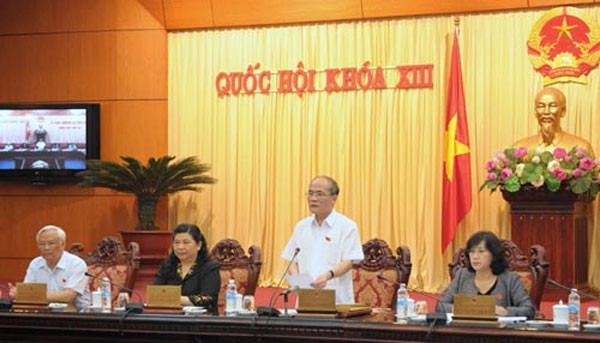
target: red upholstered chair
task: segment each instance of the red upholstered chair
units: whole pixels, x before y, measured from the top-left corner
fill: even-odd
[[[234,279],[236,282],[238,293],[245,295],[254,295],[257,285],[262,265],[260,248],[254,244],[248,248],[248,255],[246,255],[244,250],[238,241],[233,239],[223,239],[216,244],[210,252],[210,256],[213,261],[220,265],[221,286],[218,298],[218,304],[219,312],[223,313],[225,298],[226,287],[229,279]]]
[[[370,239],[362,245],[365,257],[363,261],[353,265],[353,288],[355,296],[355,301],[376,308],[380,308],[395,309],[397,289],[398,285],[391,282],[379,279],[376,275],[381,274],[388,279],[397,283],[403,283],[407,284],[409,279],[412,268],[412,264],[410,258],[410,250],[405,246],[401,246],[396,249],[397,256],[393,255],[392,251],[384,240],[378,239]]]
[[[501,240],[501,243],[505,250],[505,255],[509,263],[508,269],[519,274],[523,286],[530,296],[532,303],[536,310],[536,317],[539,316],[539,310],[546,283],[548,276],[549,264],[545,258],[545,249],[539,245],[532,245],[529,249],[529,258],[525,256],[516,244],[509,240]],[[469,261],[466,255],[464,247],[456,250],[453,256],[452,262],[448,265],[451,280],[460,268],[465,268],[469,266]]]
[[[88,254],[84,254],[85,247],[80,243],[73,243],[70,247],[68,251],[82,258],[88,266],[88,272],[98,277],[89,279],[90,292],[101,286],[101,278],[106,277],[111,281],[112,287],[111,289],[113,301],[114,302],[119,292],[123,289],[118,285],[122,285],[130,289],[134,288],[136,273],[139,268],[140,256],[139,245],[135,242],[131,242],[125,250],[120,241],[113,237],[108,236],[104,238],[96,245],[96,249]]]

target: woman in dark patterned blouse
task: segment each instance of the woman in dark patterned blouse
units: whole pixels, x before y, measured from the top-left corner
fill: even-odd
[[[205,307],[209,313],[218,314],[217,301],[221,283],[220,279],[219,266],[209,259],[206,240],[197,225],[189,224],[180,224],[173,230],[172,243],[172,252],[160,265],[154,284],[159,285],[181,285],[181,304],[185,306],[192,305]]]

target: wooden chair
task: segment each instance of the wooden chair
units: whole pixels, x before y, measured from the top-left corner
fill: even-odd
[[[370,239],[362,245],[365,258],[359,264],[354,264],[352,269],[353,287],[356,302],[365,304],[375,308],[384,308],[395,309],[396,303],[396,296],[399,282],[407,284],[409,279],[412,268],[412,264],[410,258],[410,250],[405,246],[399,246],[396,250],[397,257],[393,255],[392,251],[384,240],[378,239]],[[379,273],[391,281],[382,280],[378,278]]]
[[[224,308],[226,287],[229,279],[235,279],[238,293],[245,295],[254,295],[257,286],[262,264],[260,247],[252,244],[248,249],[248,255],[246,255],[244,250],[238,241],[233,239],[223,239],[216,244],[210,252],[211,259],[220,266],[221,285],[218,300],[218,304],[219,312],[222,313]]]
[[[88,266],[88,272],[96,277],[89,280],[90,291],[96,290],[102,283],[102,278],[107,277],[111,282],[111,294],[114,302],[119,292],[125,291],[129,294],[134,287],[135,278],[140,265],[140,253],[138,244],[135,242],[130,242],[125,251],[120,241],[114,237],[109,236],[104,238],[96,245],[96,249],[88,254],[84,254],[85,246],[80,243],[73,243],[68,251],[82,258]]]
[[[549,264],[545,258],[545,249],[539,245],[532,245],[529,249],[530,255],[528,259],[517,246],[511,240],[501,240],[501,243],[505,250],[505,255],[509,263],[508,269],[519,274],[521,282],[526,291],[528,292],[533,305],[536,310],[536,316],[538,316],[541,302],[548,276]],[[464,247],[456,250],[453,256],[453,260],[449,265],[449,270],[450,278],[453,279],[457,271],[461,268],[467,268],[469,265],[469,261],[466,255]]]

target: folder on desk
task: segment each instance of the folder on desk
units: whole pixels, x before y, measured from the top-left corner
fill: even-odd
[[[46,306],[48,305],[47,294],[47,283],[16,283],[16,289],[17,293],[15,299],[15,304],[32,305],[39,305]]]
[[[492,295],[454,294],[453,315],[453,321],[463,319],[470,320],[497,321],[495,313],[496,297]]]

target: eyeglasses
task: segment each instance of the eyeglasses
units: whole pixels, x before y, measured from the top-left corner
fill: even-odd
[[[51,241],[49,242],[37,242],[37,246],[40,248],[48,247],[51,248],[56,247],[59,243],[56,241]]]
[[[309,198],[314,197],[318,199],[322,199],[328,196],[330,196],[331,195],[320,191],[312,192],[314,191],[310,191],[305,194],[307,198]]]

